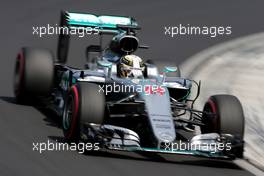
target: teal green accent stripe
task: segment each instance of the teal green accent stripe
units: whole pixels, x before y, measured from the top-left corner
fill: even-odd
[[[68,24],[70,25],[83,26],[98,27],[101,29],[107,28],[110,29],[116,29],[118,24],[129,25],[137,26],[137,24],[133,19],[129,17],[113,16],[98,16],[91,14],[73,13],[68,13]]]

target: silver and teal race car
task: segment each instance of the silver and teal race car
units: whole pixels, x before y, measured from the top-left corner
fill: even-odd
[[[61,12],[60,31],[56,61],[49,50],[32,48],[23,48],[16,58],[14,87],[15,95],[18,102],[23,103],[41,102],[43,106],[53,110],[62,120],[62,126],[65,138],[68,142],[93,142],[99,143],[101,149],[159,153],[179,154],[226,159],[232,159],[243,156],[244,117],[242,107],[238,99],[231,95],[212,95],[205,104],[203,110],[196,110],[192,107],[200,94],[200,82],[181,77],[178,66],[167,66],[161,69],[151,60],[142,61],[134,54],[137,49],[149,47],[140,44],[136,34],[140,28],[134,18],[117,16],[99,16],[92,14],[65,12]],[[68,31],[79,29],[86,30],[86,28],[92,29],[92,34],[98,36],[101,44],[87,46],[86,51],[87,62],[84,69],[70,67],[66,64],[67,60],[71,33],[63,33],[64,29]],[[121,76],[122,69],[120,60],[127,56],[131,57],[141,61],[127,68],[132,74],[126,77]],[[103,35],[112,35],[112,39],[106,47],[102,46]]]

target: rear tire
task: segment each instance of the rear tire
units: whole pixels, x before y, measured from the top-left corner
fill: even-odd
[[[243,140],[244,134],[245,120],[242,106],[240,102],[237,98],[237,97],[230,95],[214,95],[209,98],[204,107],[203,111],[216,114],[216,116],[211,116],[204,114],[202,118],[202,122],[206,125],[201,127],[201,132],[204,133],[202,134],[207,133],[230,134],[238,138]],[[242,158],[243,156],[243,146],[242,146],[238,148],[236,148],[233,152],[236,157]]]
[[[54,66],[52,53],[49,51],[44,49],[22,48],[22,51],[18,55],[16,59],[15,71],[14,82],[14,91],[17,101],[22,103],[28,101],[29,97],[43,96],[48,94],[52,88],[54,73]]]
[[[80,140],[80,125],[92,123],[101,125],[104,121],[105,109],[105,95],[99,92],[98,86],[96,84],[88,83],[79,83],[76,85],[72,86],[66,100],[63,116],[63,129],[64,135],[67,141],[72,142],[70,141],[75,141],[75,142]]]

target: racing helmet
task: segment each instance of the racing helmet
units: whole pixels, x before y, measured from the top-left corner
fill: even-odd
[[[144,64],[141,58],[135,55],[124,55],[126,56],[122,56],[120,60],[119,67],[120,76],[123,77],[128,77],[135,76],[133,77],[141,76],[144,69]]]

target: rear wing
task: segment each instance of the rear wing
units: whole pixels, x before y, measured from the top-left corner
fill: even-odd
[[[109,32],[118,33],[122,26],[126,26],[132,28],[138,27],[138,25],[134,18],[131,17],[121,16],[102,15],[100,16],[92,14],[69,12],[65,11],[67,12],[62,12],[62,19],[61,24],[62,26],[73,27],[87,27],[96,28],[99,32],[100,33]]]

